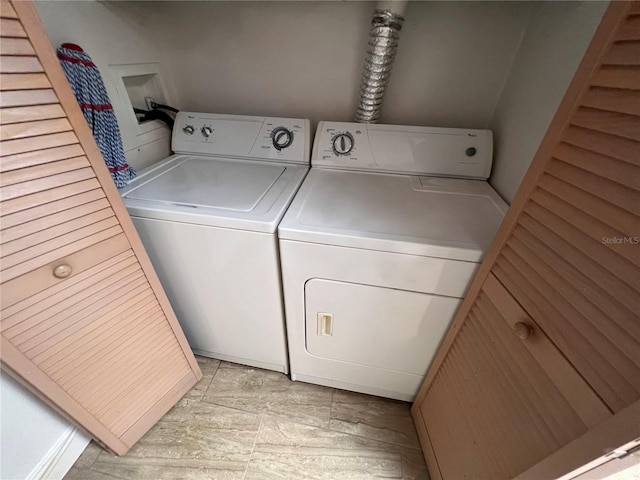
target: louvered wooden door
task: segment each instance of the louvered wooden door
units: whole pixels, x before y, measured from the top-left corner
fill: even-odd
[[[31,3],[24,2],[10,3],[1,1],[0,166],[0,225],[1,367],[116,453],[124,454],[202,375],[140,242]]]
[[[438,454],[437,462],[443,479],[482,478],[488,479],[511,478],[612,415],[604,404],[503,286],[490,273],[475,302],[420,406],[420,415],[427,420],[433,450]],[[528,338],[523,340],[513,331],[516,324],[524,329],[520,333]]]
[[[412,410],[433,478],[556,478],[640,436],[640,2],[612,2],[546,135],[506,217],[430,369]]]

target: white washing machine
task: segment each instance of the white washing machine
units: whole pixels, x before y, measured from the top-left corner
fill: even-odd
[[[492,133],[488,131],[322,122],[317,130],[312,157],[312,168],[278,228],[283,279],[289,352],[292,379],[408,401],[413,400],[436,351],[508,207],[486,181],[492,164]]]
[[[223,115],[181,112],[176,117],[172,141],[174,155],[144,171],[122,191],[123,199],[193,350],[196,354],[288,373],[288,364],[276,228],[309,169],[310,132],[308,120]]]

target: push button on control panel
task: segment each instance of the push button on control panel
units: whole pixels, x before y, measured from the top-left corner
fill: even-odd
[[[332,149],[335,155],[342,156],[350,154],[353,149],[354,145],[354,139],[352,135],[348,132],[339,133],[334,136],[332,140]]]

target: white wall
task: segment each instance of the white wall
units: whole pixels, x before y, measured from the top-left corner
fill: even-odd
[[[162,44],[163,58],[181,109],[212,112],[303,117],[311,118],[314,123],[320,120],[352,121],[357,101],[360,78],[374,2],[297,1],[293,2],[164,2],[149,4],[146,12],[138,11],[140,18],[151,18],[156,28],[157,42]],[[487,128],[522,35],[531,5],[526,2],[410,2],[406,12],[407,19],[400,35],[400,44],[381,121],[388,123]]]
[[[490,127],[494,132],[495,148],[493,172],[489,182],[506,201],[510,203],[566,91],[608,4],[602,1],[565,2],[540,2],[534,6],[526,32],[491,122]]]
[[[306,117],[315,122],[325,119],[350,121],[353,117],[371,15],[376,2],[353,1],[331,2],[310,1],[122,2],[55,2],[36,2],[39,13],[54,45],[70,40],[83,46],[102,70],[111,95],[113,89],[108,74],[108,64],[160,62],[168,96],[180,109],[226,113]],[[585,50],[605,8],[607,2],[446,2],[410,1],[381,122],[386,123],[493,129],[496,141],[496,159],[491,183],[507,201],[511,200]],[[128,160],[140,169],[167,153],[168,137],[140,149],[125,138]],[[117,100],[112,98],[121,125],[126,114]]]
[[[159,62],[169,97],[181,109],[227,113],[305,117],[314,120],[352,120],[374,2],[87,2],[39,2],[35,4],[54,47],[63,42],[79,43],[93,58],[104,77],[122,129],[125,112],[108,65]],[[506,199],[510,201],[606,7],[598,2],[543,2],[533,5],[528,2],[410,2],[382,119],[386,123],[494,129],[496,140],[496,161],[491,182]],[[32,468],[34,461],[56,443],[70,426],[29,394],[2,379],[2,468]],[[167,135],[146,144],[127,143],[128,160],[138,170],[168,153]],[[10,418],[33,418],[39,426],[8,424]],[[12,447],[30,445],[13,454]]]
[[[138,23],[138,16],[134,13],[138,6],[134,3],[124,2],[116,8],[110,2],[86,1],[35,1],[36,8],[54,48],[65,42],[78,44],[89,54],[101,73],[116,115],[122,135],[127,160],[134,168],[139,170],[167,156],[170,152],[170,130],[157,121],[156,128],[150,133],[141,133],[127,98],[119,87],[120,81],[114,72],[113,65],[161,63],[161,46],[151,40],[148,32],[149,24],[145,21]],[[172,99],[170,86],[166,86],[168,98]]]
[[[77,433],[75,428],[6,374],[0,375],[0,478],[4,480],[35,478],[60,478],[74,462],[88,443],[90,439]]]
[[[493,113],[522,37],[531,6],[530,2],[424,1],[409,3],[391,81],[383,109],[383,121],[387,123],[466,128],[488,128]],[[362,55],[365,46],[358,46]]]

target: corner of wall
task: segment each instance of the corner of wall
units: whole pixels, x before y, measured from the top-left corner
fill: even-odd
[[[518,43],[513,52],[513,56],[509,65],[505,71],[503,80],[498,98],[493,111],[490,116],[489,124],[491,129],[496,115],[504,96],[505,89],[512,74],[526,35],[529,28],[533,11],[537,4],[530,2],[528,5],[528,10],[526,20],[524,23]]]
[[[80,456],[91,440],[76,428],[71,425],[68,429],[51,448],[27,478],[27,480],[58,480],[63,478]]]
[[[13,478],[40,479],[45,478],[62,478],[80,455],[90,440],[15,380],[3,372],[0,376],[0,442],[2,454],[0,458],[0,478],[6,479]]]
[[[170,131],[159,122],[154,121],[144,125],[139,124],[132,110],[132,103],[121,74],[139,75],[145,68],[152,69],[157,77],[154,81],[154,91],[162,92],[160,100],[170,104],[174,102],[161,79],[161,49],[154,40],[151,28],[143,28],[143,22],[133,21],[142,13],[136,10],[148,7],[125,4],[113,5],[109,2],[37,1],[35,5],[44,27],[54,47],[64,42],[73,42],[83,47],[98,67],[102,76],[120,128],[127,161],[132,167],[138,170],[166,157],[170,151]],[[126,9],[131,8],[136,11],[130,12]],[[160,149],[160,143],[167,147]],[[139,88],[134,84],[134,90]]]
[[[489,182],[509,204],[512,200],[563,97],[603,15],[609,2],[576,1],[572,2],[545,2],[535,5],[518,53],[493,116],[490,127],[494,131],[495,141],[494,167]]]

